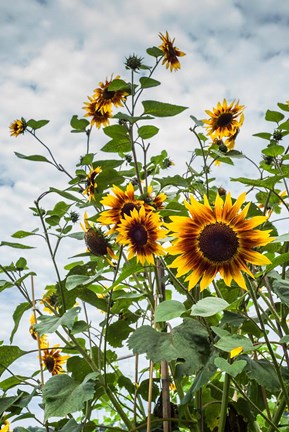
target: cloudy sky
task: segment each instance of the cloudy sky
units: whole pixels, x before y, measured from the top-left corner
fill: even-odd
[[[259,162],[263,141],[251,136],[255,132],[269,130],[263,116],[267,109],[277,109],[276,103],[288,101],[289,44],[289,7],[287,1],[261,0],[242,1],[232,0],[133,0],[15,0],[0,3],[0,56],[1,60],[0,79],[0,127],[1,147],[0,170],[0,241],[10,241],[10,235],[19,229],[30,230],[36,227],[36,221],[28,208],[39,195],[51,185],[62,188],[65,179],[50,166],[16,159],[14,151],[26,154],[44,154],[37,143],[27,134],[16,138],[9,136],[9,124],[16,118],[50,119],[49,125],[40,131],[39,135],[52,150],[58,161],[68,169],[73,167],[85,150],[84,136],[70,133],[69,121],[73,114],[83,116],[82,104],[101,81],[115,73],[125,79],[128,75],[123,64],[124,58],[133,53],[145,57],[145,62],[152,64],[152,59],[145,54],[146,48],[161,44],[157,33],[167,31],[176,41],[176,46],[187,54],[181,59],[182,69],[177,73],[171,73],[161,66],[154,77],[163,83],[151,96],[159,100],[190,107],[179,118],[172,131],[169,122],[155,141],[156,153],[165,148],[176,163],[175,170],[181,173],[194,145],[189,129],[191,122],[189,115],[204,118],[204,110],[213,108],[218,101],[238,99],[246,106],[244,124],[238,140],[238,148]],[[52,282],[46,279],[50,274],[46,252],[39,249],[31,254],[31,262],[38,275],[36,285]],[[11,313],[4,300],[0,301],[0,337],[6,339],[12,324]],[[18,257],[18,250],[0,247],[0,263],[7,264]],[[216,175],[220,185],[229,188],[228,176],[237,174],[226,166],[226,170],[221,169]],[[9,290],[9,304],[13,310],[19,301],[19,293]],[[95,133],[92,140],[95,153],[103,141],[101,133]],[[242,164],[239,169],[250,176],[250,168]],[[23,338],[21,330],[15,340],[19,341]]]

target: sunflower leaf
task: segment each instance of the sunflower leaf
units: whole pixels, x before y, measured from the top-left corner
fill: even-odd
[[[89,125],[89,121],[86,119],[78,119],[78,117],[77,115],[73,115],[70,122],[71,127],[75,130],[71,132],[84,132],[86,131],[86,127]]]
[[[245,372],[249,378],[255,380],[259,384],[266,388],[269,392],[278,392],[280,389],[280,383],[276,372],[273,365],[269,361],[265,359],[257,360],[253,360],[246,356],[245,359],[247,363],[245,368]]]
[[[0,360],[1,358],[0,367],[0,376],[5,371],[7,367],[11,365],[14,361],[25,354],[26,354],[26,351],[21,350],[18,346],[4,345],[0,347]]]
[[[20,303],[16,308],[13,314],[14,326],[14,327],[11,333],[10,339],[10,343],[12,343],[14,336],[18,328],[19,324],[24,312],[30,309],[31,308],[31,304],[27,302],[23,302],[25,303]]]
[[[149,88],[153,87],[158,86],[161,84],[160,81],[158,81],[154,79],[147,77],[141,77],[140,80],[139,79],[142,88]]]
[[[223,358],[219,357],[215,359],[215,365],[224,372],[228,373],[230,375],[235,378],[238,375],[242,372],[245,367],[247,363],[245,360],[239,360],[235,361],[231,364],[226,360]]]
[[[158,322],[164,322],[177,317],[180,317],[186,310],[185,306],[181,302],[174,300],[167,300],[162,302],[157,306],[157,308],[155,314],[155,321]]]
[[[37,121],[33,119],[31,119],[27,122],[27,126],[28,126],[35,130],[43,127],[44,126],[49,123],[49,120],[39,120]]]
[[[20,153],[16,152],[13,153],[18,157],[18,158],[33,161],[42,162],[46,162],[51,164],[51,162],[45,157],[41,155],[29,155],[31,156],[24,155]]]
[[[65,374],[62,374],[54,376],[47,381],[43,389],[43,395],[45,407],[45,422],[51,417],[64,417],[69,414],[77,411],[81,411],[85,402],[92,399],[94,394],[94,381],[96,377],[96,373],[92,373],[87,375],[83,382],[79,384],[79,383],[69,376]]]
[[[142,102],[144,109],[144,114],[148,114],[153,115],[157,117],[165,117],[174,116],[181,113],[182,112],[187,109],[187,107],[175,105],[167,103],[160,102],[158,101],[148,100]]]
[[[153,46],[155,47],[148,48],[146,51],[148,55],[158,58],[157,57],[163,56],[163,54],[164,54],[162,50],[157,47]]]
[[[54,333],[59,326],[67,326],[70,330],[72,329],[77,316],[80,311],[80,307],[75,307],[70,309],[66,312],[60,317],[51,316],[43,315],[38,318],[39,322],[34,325],[34,329],[41,335],[48,333]]]
[[[131,143],[128,138],[120,138],[116,139],[113,139],[103,146],[101,150],[104,152],[113,153],[126,153],[131,151]]]
[[[277,111],[275,111],[267,110],[265,115],[265,119],[268,121],[270,121],[278,123],[285,118],[284,114]]]
[[[160,129],[155,126],[149,125],[146,125],[139,127],[138,131],[139,137],[141,137],[143,139],[147,139],[151,138],[157,134],[159,130]]]
[[[215,315],[215,314],[220,312],[227,308],[230,305],[226,301],[220,298],[216,297],[207,297],[203,299],[202,299],[192,306],[191,313],[192,316],[198,316],[207,317]]]
[[[34,248],[34,247],[26,245],[25,245],[18,243],[11,242],[1,241],[0,246],[6,246],[14,248],[23,249],[30,249]]]

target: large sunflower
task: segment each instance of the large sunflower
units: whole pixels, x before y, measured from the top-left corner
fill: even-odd
[[[113,105],[117,107],[123,106],[123,100],[124,102],[128,93],[122,90],[118,90],[114,91],[109,89],[110,84],[115,80],[117,80],[121,77],[118,74],[114,79],[108,80],[104,82],[99,82],[99,87],[94,90],[93,99],[96,103],[96,104],[100,111],[105,110]]]
[[[235,102],[235,100],[228,105],[225,98],[222,105],[219,101],[217,107],[212,109],[213,111],[208,110],[204,111],[212,118],[208,119],[204,119],[203,121],[207,126],[208,135],[213,139],[221,139],[224,137],[229,137],[237,133],[239,128],[243,125],[244,117],[243,111],[244,109],[244,105],[239,105],[239,101]]]
[[[128,246],[128,260],[136,256],[138,262],[144,265],[146,261],[149,264],[154,264],[154,256],[163,255],[165,252],[162,246],[158,242],[159,239],[165,237],[166,233],[160,226],[161,225],[159,215],[151,211],[146,211],[145,207],[141,206],[139,210],[135,208],[131,211],[130,215],[125,214],[117,228],[118,234],[116,241],[125,246]]]
[[[133,209],[138,209],[144,204],[144,200],[136,199],[134,188],[131,182],[127,186],[125,192],[115,185],[112,189],[112,194],[110,193],[100,201],[105,206],[112,207],[108,210],[103,211],[98,220],[101,224],[106,225],[113,225],[113,226],[109,233],[114,231],[117,226],[124,217],[124,215],[129,215]]]
[[[41,347],[45,348],[41,356],[42,363],[45,368],[53,375],[55,375],[60,374],[64,372],[62,366],[70,356],[65,356],[61,355],[61,351],[62,350],[58,349],[58,345],[56,345],[50,349],[48,343]]]
[[[179,255],[169,267],[178,268],[177,277],[189,273],[186,279],[189,283],[190,290],[200,281],[200,289],[204,290],[219,272],[226,285],[230,286],[233,278],[241,288],[246,289],[246,285],[241,270],[254,277],[246,263],[257,265],[265,265],[271,263],[266,257],[252,248],[265,245],[274,239],[269,237],[270,231],[254,230],[255,227],[266,221],[266,216],[257,216],[245,220],[249,209],[250,203],[245,206],[243,210],[239,210],[247,197],[243,192],[233,204],[229,192],[226,197],[225,202],[217,195],[214,208],[211,207],[206,196],[204,198],[204,204],[200,203],[192,196],[190,203],[184,202],[189,212],[191,217],[171,216],[172,223],[167,224],[168,228],[176,235],[176,241],[168,248],[168,252],[173,255]]]
[[[174,45],[175,37],[174,39],[170,39],[168,32],[166,30],[166,36],[159,32],[159,37],[161,38],[162,42],[162,44],[158,47],[164,52],[162,64],[165,64],[167,69],[170,68],[170,71],[176,71],[181,68],[181,66],[178,57],[181,57],[185,55],[185,53],[181,51],[176,47]]]
[[[16,120],[10,124],[9,129],[10,127],[10,136],[14,136],[17,137],[21,134],[23,134],[26,128],[26,123],[23,118],[20,120],[18,119]]]

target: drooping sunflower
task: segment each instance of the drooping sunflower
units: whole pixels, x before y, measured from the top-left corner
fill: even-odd
[[[17,137],[21,134],[23,134],[26,128],[26,121],[25,123],[24,119],[18,120],[20,119],[16,119],[15,121],[11,123],[9,127],[10,131],[10,136],[14,136]]]
[[[53,310],[54,310],[58,311],[59,307],[59,297],[56,291],[51,291],[53,290],[46,292],[43,295],[42,300],[40,300],[40,303],[44,305],[43,311],[49,313],[49,314],[53,314]]]
[[[214,208],[211,207],[206,196],[204,198],[204,205],[191,196],[191,203],[185,202],[186,207],[190,213],[190,217],[176,216],[171,217],[172,222],[166,225],[174,234],[176,238],[173,244],[166,250],[173,255],[179,255],[169,266],[178,269],[177,278],[189,273],[186,279],[189,283],[189,291],[200,281],[200,289],[204,290],[212,281],[218,272],[229,287],[233,279],[241,288],[246,289],[245,281],[241,272],[243,271],[254,278],[254,276],[248,267],[247,263],[258,265],[265,265],[270,263],[268,258],[252,248],[266,245],[274,239],[269,237],[270,231],[254,230],[255,227],[266,221],[266,216],[255,216],[250,219],[246,219],[250,204],[249,202],[241,211],[240,209],[246,198],[246,193],[242,193],[233,205],[229,192],[224,201],[217,195]]]
[[[162,229],[160,219],[158,214],[151,211],[146,211],[145,207],[141,206],[139,210],[135,208],[131,211],[130,215],[126,214],[124,216],[117,228],[118,234],[116,241],[124,246],[128,246],[128,260],[136,256],[137,262],[140,262],[143,266],[146,262],[149,264],[154,264],[154,256],[165,255],[165,250],[158,242],[158,240],[166,236],[165,230]]]
[[[90,201],[94,199],[94,193],[96,186],[97,188],[97,182],[96,184],[95,179],[99,173],[103,172],[102,171],[100,167],[95,167],[97,168],[91,168],[91,169],[87,176],[86,183],[86,187],[84,191],[83,190],[83,195],[87,195],[88,196],[88,200]]]
[[[110,122],[110,120],[109,120],[112,116],[112,111],[110,106],[106,106],[105,110],[104,107],[100,109],[97,102],[92,98],[88,95],[89,102],[84,102],[84,106],[83,109],[85,109],[87,113],[83,116],[86,117],[91,117],[91,121],[90,121],[92,126],[95,125],[98,129],[102,126],[108,126]]]
[[[213,139],[221,139],[224,137],[230,137],[238,132],[244,121],[244,116],[243,112],[244,108],[244,105],[239,105],[239,101],[233,100],[228,106],[226,99],[224,99],[222,104],[218,101],[217,107],[212,109],[213,111],[208,110],[204,111],[212,118],[208,119],[204,119],[203,121],[207,126],[208,135]]]
[[[96,103],[96,105],[100,111],[106,110],[112,106],[110,105],[114,105],[115,107],[119,107],[123,106],[123,103],[128,95],[128,93],[122,90],[118,90],[114,91],[109,89],[109,87],[113,81],[120,79],[119,74],[115,78],[111,77],[111,79],[104,82],[99,82],[99,87],[94,90],[93,99]]]
[[[112,229],[108,233],[114,232],[117,226],[121,221],[125,215],[129,215],[133,209],[139,209],[144,203],[144,201],[136,198],[134,188],[131,182],[127,186],[125,191],[114,185],[111,190],[112,194],[110,193],[100,201],[104,206],[110,207],[110,209],[103,211],[98,220],[101,224],[106,225],[113,225]]]
[[[114,253],[108,240],[101,231],[101,230],[96,228],[94,224],[88,220],[88,215],[86,211],[84,214],[84,224],[80,224],[84,232],[84,237],[87,248],[89,252],[97,256],[104,256],[108,254],[112,259],[117,259]]]
[[[48,343],[45,344],[47,345],[42,346],[42,353],[41,358],[42,364],[53,376],[64,372],[62,366],[67,360],[70,356],[66,355],[67,356],[61,355],[61,350],[56,348],[60,345],[56,345],[50,349]]]
[[[166,36],[159,32],[159,36],[162,41],[162,43],[159,47],[163,52],[164,54],[162,64],[165,64],[167,69],[170,68],[170,71],[176,71],[181,68],[181,66],[178,57],[181,57],[185,55],[185,53],[181,51],[176,47],[174,45],[175,37],[174,39],[170,39],[168,32],[166,30]]]

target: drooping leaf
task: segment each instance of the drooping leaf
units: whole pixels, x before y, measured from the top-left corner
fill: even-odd
[[[49,191],[52,192],[56,193],[61,196],[67,199],[81,203],[82,200],[78,198],[72,194],[66,191],[64,191],[57,189],[53,187],[50,187]]]
[[[83,275],[79,274],[69,275],[66,280],[66,288],[69,292],[70,291],[78,287],[87,285],[91,284],[97,280],[102,273],[103,272],[99,271],[92,276]]]
[[[175,105],[167,103],[160,102],[158,101],[148,100],[142,102],[144,109],[144,114],[147,114],[152,115],[158,117],[165,117],[174,116],[181,113],[182,112],[187,109],[187,107]]]
[[[0,399],[0,416],[2,416],[4,412],[8,410],[15,402],[21,398],[21,394],[16,396],[2,397]]]
[[[8,367],[16,360],[25,354],[26,354],[26,351],[21,350],[18,346],[6,345],[0,346],[0,377],[2,374],[6,369]]]
[[[156,135],[160,129],[155,126],[151,125],[145,125],[140,127],[139,126],[138,132],[139,136],[143,139],[149,139]]]
[[[97,374],[92,373],[87,375],[84,381],[80,384],[68,375],[64,374],[55,375],[47,381],[43,389],[43,395],[45,407],[45,422],[51,417],[63,417],[74,412],[79,411],[83,408],[85,402],[93,398],[94,392],[94,385],[93,381]]]
[[[34,248],[34,247],[26,245],[25,245],[18,243],[11,242],[1,241],[0,246],[6,246],[19,249],[30,249]]]
[[[179,317],[186,311],[184,304],[178,301],[174,300],[167,300],[162,302],[157,306],[155,314],[155,321],[158,322],[164,322],[174,318]]]
[[[227,308],[229,305],[226,301],[220,298],[216,297],[204,297],[206,298],[200,300],[195,304],[192,306],[191,313],[192,316],[197,316],[208,317],[220,312]]]
[[[66,326],[71,330],[76,319],[76,318],[80,311],[80,307],[75,307],[65,312],[62,316],[58,317],[54,316],[43,315],[38,318],[38,323],[34,325],[35,330],[41,335],[48,333],[53,333],[57,330],[59,326]]]
[[[16,238],[23,238],[29,236],[35,235],[35,233],[39,230],[37,229],[32,231],[31,232],[20,230],[11,235],[11,237]]]
[[[51,162],[45,157],[41,155],[24,155],[20,153],[16,152],[13,153],[18,157],[18,158],[32,161],[41,162],[46,162],[51,164]]]
[[[235,378],[235,377],[241,373],[247,364],[245,360],[240,360],[234,361],[231,365],[226,359],[219,357],[215,359],[215,365],[224,372],[228,373],[230,375]]]
[[[11,333],[10,339],[10,343],[12,343],[14,336],[19,326],[20,321],[23,315],[23,313],[31,308],[31,304],[27,302],[23,302],[25,303],[20,303],[16,308],[13,314],[14,326],[14,327]]]

